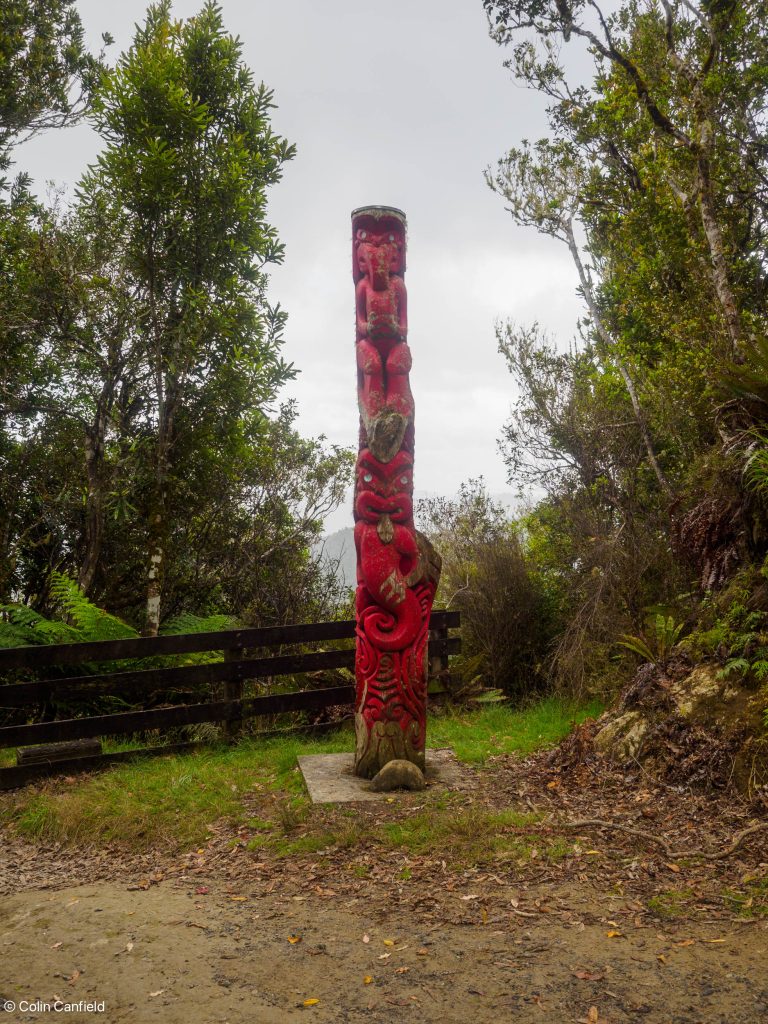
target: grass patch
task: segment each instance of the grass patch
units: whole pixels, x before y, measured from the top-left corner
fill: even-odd
[[[314,740],[299,735],[243,740],[237,747],[213,746],[188,753],[126,762],[94,775],[51,781],[0,797],[0,823],[30,837],[81,845],[113,844],[138,851],[162,847],[175,851],[197,847],[207,839],[209,826],[222,819],[235,826],[244,825],[253,831],[252,845],[281,857],[317,852],[328,847],[352,847],[371,840],[417,853],[455,847],[458,860],[545,855],[553,857],[566,855],[534,834],[521,838],[520,829],[536,823],[502,810],[494,814],[458,809],[451,794],[435,794],[425,811],[395,825],[378,828],[375,837],[366,831],[355,811],[338,807],[330,833],[308,803],[297,764],[298,755],[350,751],[355,744],[351,730],[347,729]],[[522,710],[494,704],[475,711],[445,710],[430,717],[428,740],[430,747],[452,746],[460,760],[478,765],[494,754],[519,752],[522,756],[565,737],[573,723],[600,712],[600,704],[575,705],[553,697]]]
[[[493,704],[476,711],[449,709],[430,718],[428,733],[428,745],[432,747],[452,747],[460,760],[475,764],[483,763],[489,756],[515,753],[525,756],[543,747],[555,745],[569,733],[573,726],[591,717],[597,717],[604,709],[604,704],[595,699],[586,704],[580,704],[553,696],[522,709],[503,704]]]
[[[296,766],[297,754],[349,750],[351,736],[348,732],[314,741],[295,737],[244,742],[234,748],[215,746],[190,753],[132,761],[68,783],[57,780],[3,797],[0,803],[0,823],[9,824],[26,836],[81,845],[115,843],[137,850],[163,846],[178,849],[197,845],[206,839],[208,825],[223,818],[235,824],[246,823],[251,816],[243,804],[244,795],[261,790],[284,790],[290,795],[278,809],[277,816],[300,815],[302,786]]]
[[[768,918],[768,877],[762,878],[747,878],[739,890],[726,889],[723,895],[727,907],[738,914],[738,916],[746,918]]]
[[[660,918],[670,919],[686,915],[688,905],[696,897],[691,889],[674,889],[660,893],[648,900],[648,909]]]
[[[415,856],[439,854],[454,867],[496,860],[527,862],[539,856],[551,860],[560,860],[571,849],[566,842],[559,839],[551,841],[536,833],[535,826],[541,819],[541,815],[533,812],[521,812],[510,809],[490,811],[477,807],[456,809],[448,807],[440,809],[430,807],[401,821],[382,825],[379,838],[385,845],[404,850]]]

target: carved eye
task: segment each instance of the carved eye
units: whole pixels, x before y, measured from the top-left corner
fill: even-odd
[[[365,473],[363,477],[364,481],[367,482],[371,482],[373,478],[371,473]]]
[[[367,238],[367,232],[363,230],[363,231],[360,232],[360,238],[363,240]]]
[[[390,242],[394,242],[395,241],[395,237],[393,234],[389,234],[389,240]]]
[[[404,475],[405,476],[401,476],[400,480],[401,484],[407,484],[408,482],[408,477]]]

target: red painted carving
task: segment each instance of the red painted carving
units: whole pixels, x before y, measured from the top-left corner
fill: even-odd
[[[405,269],[405,216],[398,210],[372,206],[353,213],[353,274],[356,284],[356,354],[360,419],[360,450],[357,462],[354,509],[357,562],[356,746],[355,773],[370,779],[391,759],[404,758],[423,768],[426,732],[426,652],[429,618],[440,570],[439,556],[413,525],[413,473],[414,405],[409,382],[411,356],[407,341],[407,297],[403,276]]]

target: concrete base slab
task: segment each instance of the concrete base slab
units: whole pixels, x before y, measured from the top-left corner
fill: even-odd
[[[370,781],[353,775],[354,753],[336,753],[320,755],[306,755],[297,757],[312,803],[336,803],[362,801],[381,801],[401,796],[408,791],[374,792],[370,790]],[[450,747],[426,750],[426,780],[428,788],[455,789],[464,789],[471,785],[471,770],[460,764]]]

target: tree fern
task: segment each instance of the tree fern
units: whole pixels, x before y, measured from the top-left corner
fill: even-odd
[[[97,641],[138,637],[137,631],[122,620],[95,605],[88,599],[74,580],[63,574],[55,572],[52,576],[50,591],[51,597],[70,621],[78,635],[77,639],[84,641]]]
[[[162,635],[169,635],[190,634],[220,631],[239,627],[241,623],[233,616],[218,614],[207,616],[200,616],[190,613],[180,613],[164,623],[160,631]],[[203,652],[194,652],[179,656],[173,663],[182,666],[218,662],[222,660],[222,655],[220,651],[205,651]]]
[[[210,632],[236,628],[241,625],[235,617],[223,614],[217,614],[202,617],[191,613],[180,613],[164,623],[159,632],[163,635],[173,635]]]
[[[80,632],[61,621],[48,619],[25,605],[19,604],[0,605],[0,648],[8,648],[35,645],[74,642],[82,639]]]

